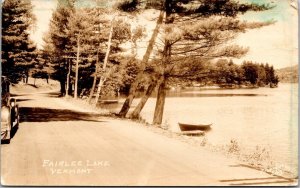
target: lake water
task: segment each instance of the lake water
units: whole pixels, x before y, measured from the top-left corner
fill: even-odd
[[[245,148],[254,148],[258,146],[269,148],[272,152],[274,160],[291,167],[298,167],[298,84],[280,84],[278,88],[239,89],[210,89],[192,88],[180,90],[168,91],[168,96],[166,99],[163,122],[169,125],[170,131],[180,131],[178,122],[205,123],[213,123],[212,129],[206,133],[208,142],[214,144],[228,144],[233,139],[237,141],[239,145]],[[155,104],[155,97],[149,99],[142,112],[141,115],[147,122],[152,123]],[[122,103],[118,105],[109,107],[112,111],[119,111]],[[133,105],[137,104],[138,100],[135,100]]]

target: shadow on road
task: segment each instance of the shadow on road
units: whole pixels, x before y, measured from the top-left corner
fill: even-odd
[[[70,110],[61,109],[57,109],[37,108],[25,107],[21,107],[20,110],[20,121],[23,122],[40,122],[61,121],[84,121],[101,122],[105,122],[103,121],[98,120],[99,116],[99,114],[90,113],[78,112]]]
[[[53,91],[55,92],[50,92],[44,93],[45,95],[49,97],[53,97],[56,98],[61,97],[61,96],[60,92],[57,92]]]
[[[16,99],[17,102],[29,101],[33,99]]]
[[[26,95],[22,94],[11,93],[10,96],[13,97],[17,97],[24,96]]]

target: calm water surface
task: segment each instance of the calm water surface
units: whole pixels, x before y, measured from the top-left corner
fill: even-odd
[[[257,146],[265,147],[271,149],[274,160],[289,166],[294,167],[298,166],[298,84],[280,84],[278,88],[239,89],[206,89],[194,88],[170,91],[169,90],[165,105],[163,122],[168,124],[171,131],[180,131],[178,122],[205,123],[213,123],[212,129],[206,134],[208,142],[214,144],[228,144],[233,139],[238,140],[239,145],[245,148],[249,147],[253,149]],[[151,123],[153,116],[155,104],[155,98],[150,98],[144,108],[141,114],[144,119]],[[107,107],[114,111],[119,111],[122,104],[118,104],[120,105]],[[135,106],[139,100],[134,100]]]

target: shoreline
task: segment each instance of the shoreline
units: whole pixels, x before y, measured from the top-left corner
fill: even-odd
[[[239,145],[238,141],[231,139],[229,143],[226,143],[222,145],[218,145],[210,143],[205,135],[199,136],[190,136],[179,134],[179,132],[175,132],[168,130],[168,125],[164,124],[160,127],[149,124],[143,118],[135,120],[127,118],[121,118],[115,115],[108,110],[99,108],[94,106],[90,104],[84,99],[75,99],[70,97],[68,98],[61,98],[61,99],[86,110],[91,110],[95,113],[98,113],[101,117],[105,117],[114,120],[119,120],[124,122],[132,122],[132,124],[137,124],[137,126],[145,128],[150,131],[187,144],[196,148],[201,148],[205,150],[223,155],[226,158],[233,159],[242,164],[250,167],[257,170],[261,171],[280,177],[291,180],[292,179],[298,179],[298,168],[293,168],[281,163],[273,160],[269,150],[265,148],[257,146],[251,149],[245,149]]]

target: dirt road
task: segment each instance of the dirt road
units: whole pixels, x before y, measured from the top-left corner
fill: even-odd
[[[292,185],[296,183],[286,179],[270,175],[239,164],[220,155],[196,148],[181,142],[150,131],[144,127],[129,121],[112,119],[100,116],[95,112],[83,109],[56,97],[56,93],[36,93],[32,94],[22,94],[17,96],[21,110],[21,123],[10,144],[1,145],[1,183],[5,185]]]

